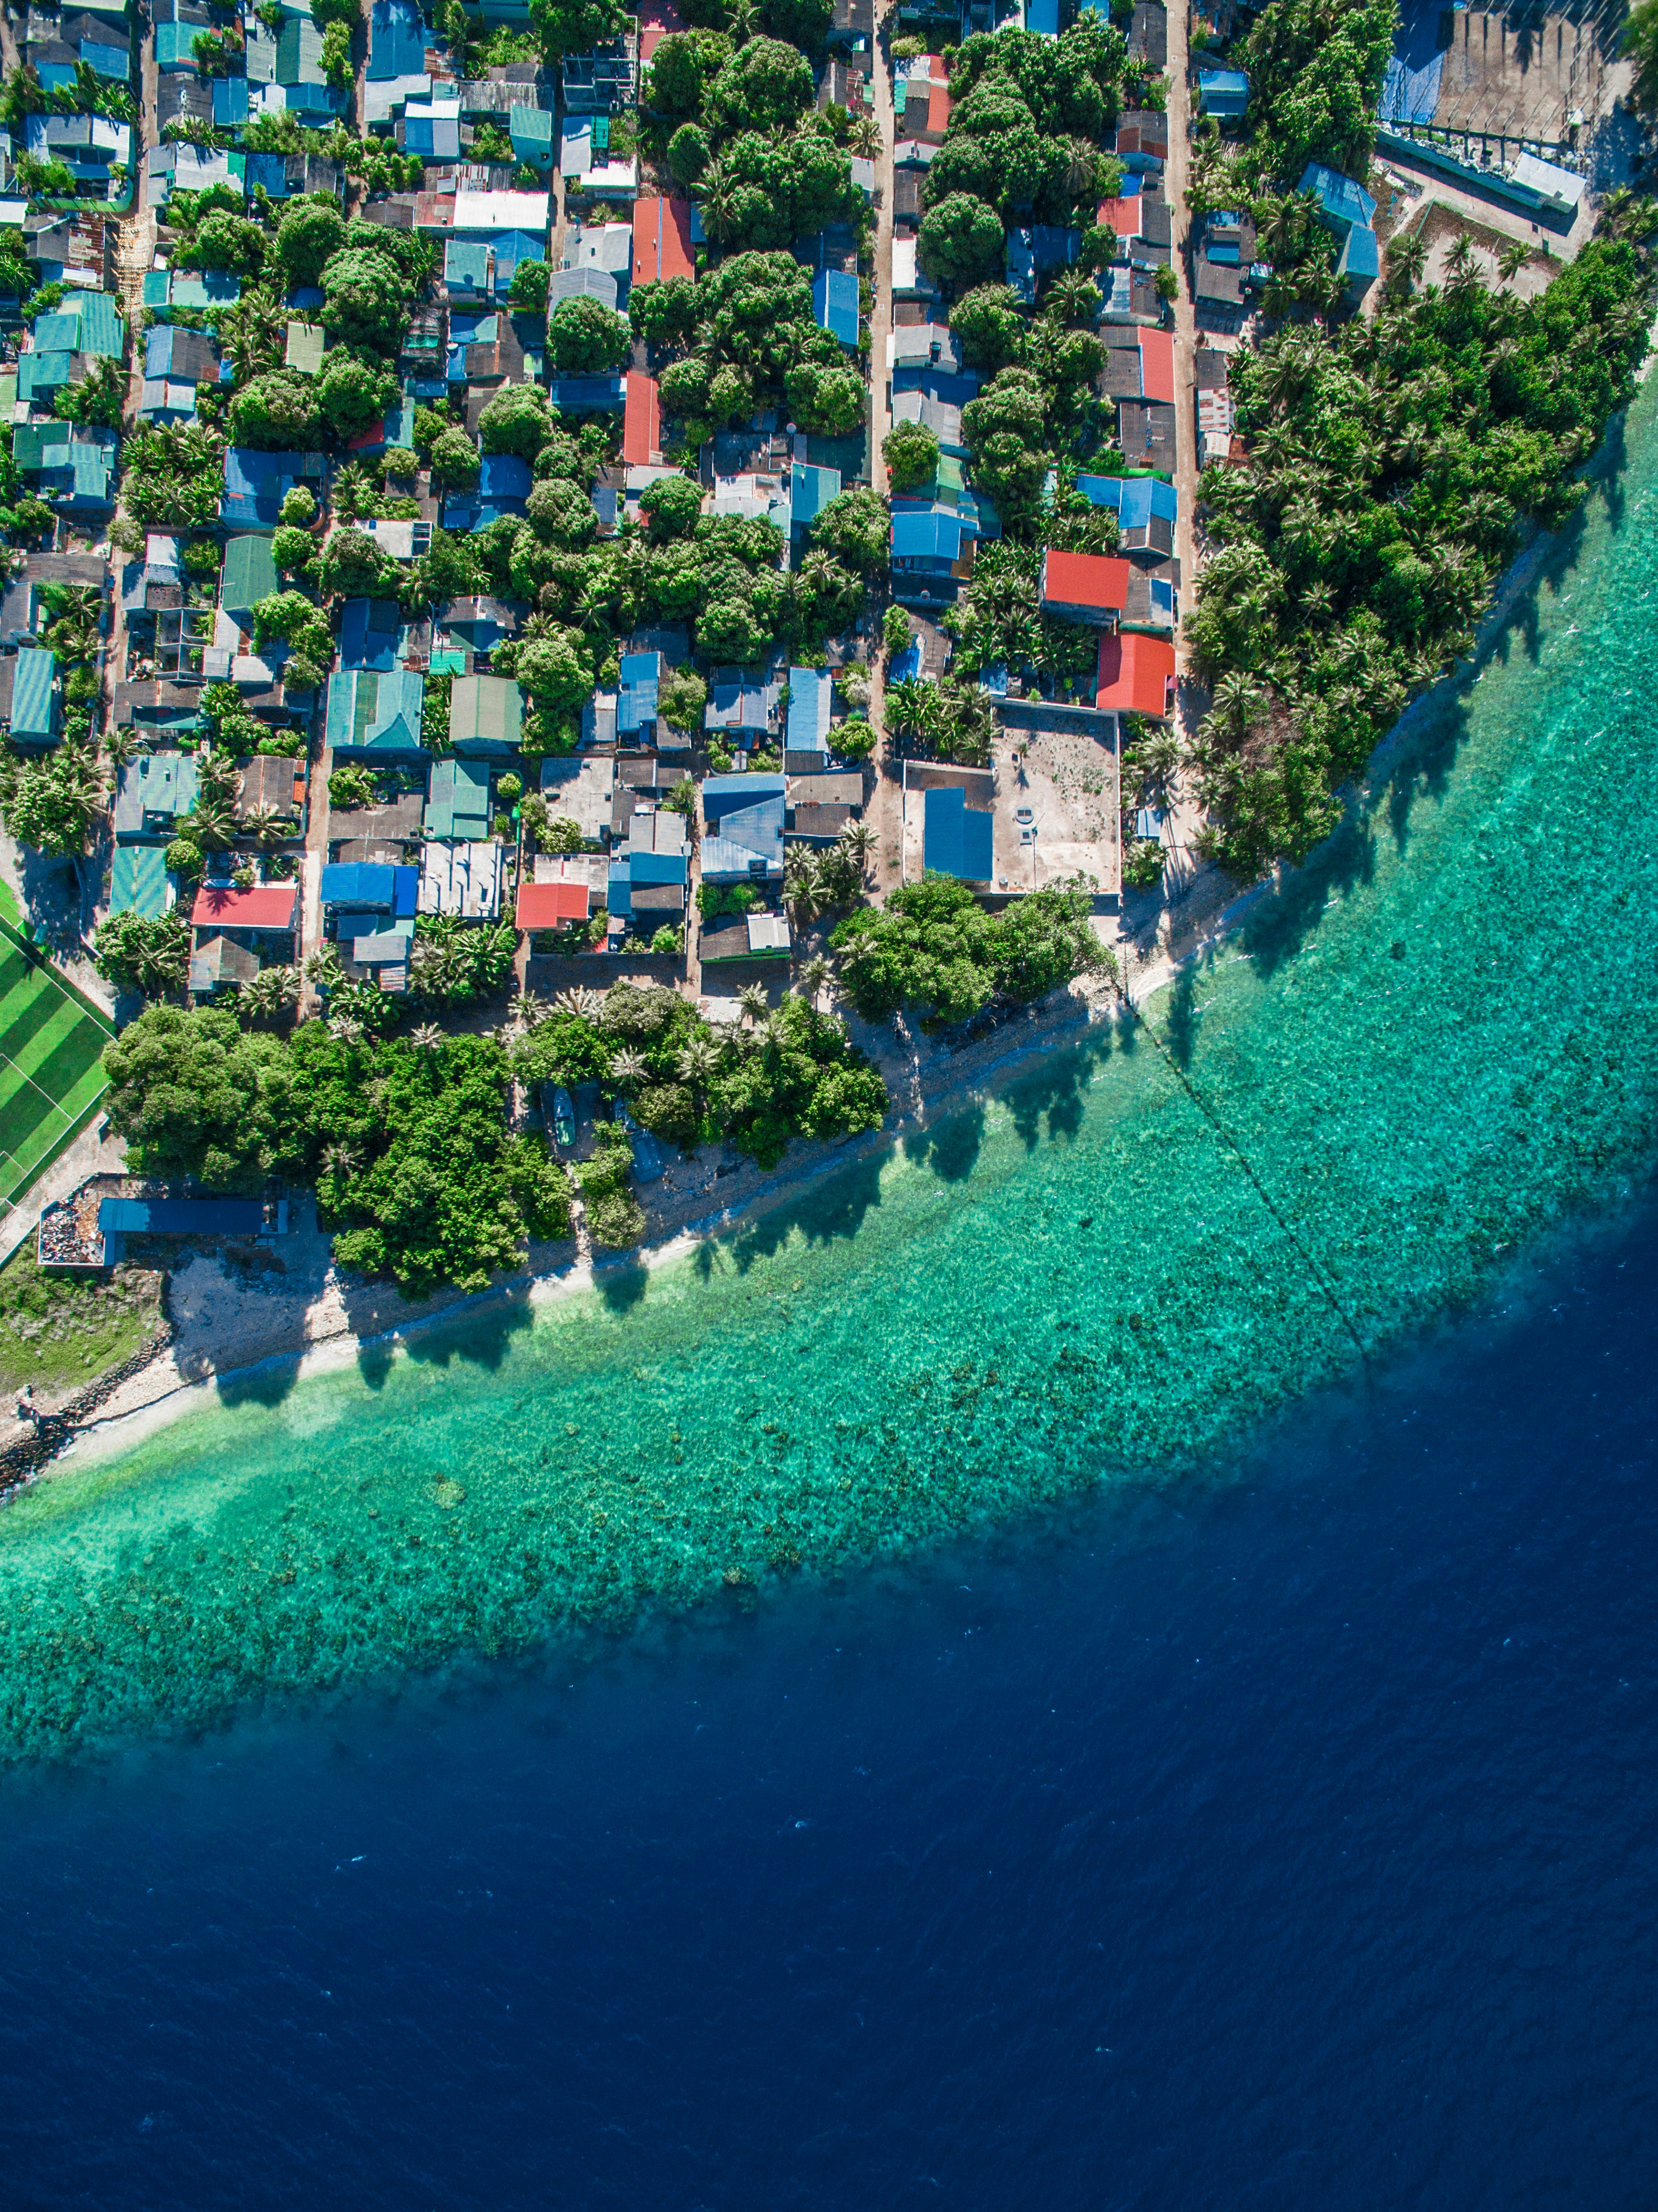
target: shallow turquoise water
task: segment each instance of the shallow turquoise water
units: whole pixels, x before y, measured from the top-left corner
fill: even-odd
[[[768,1572],[842,1565],[1104,1479],[1177,1474],[1222,1453],[1284,1399],[1379,1366],[1413,1328],[1476,1301],[1551,1223],[1615,1205],[1650,1172],[1658,1143],[1655,1055],[1658,767],[1647,706],[1658,555],[1658,443],[1650,392],[1633,410],[1625,467],[1591,505],[1484,675],[1444,712],[1430,744],[1314,867],[1263,903],[1239,939],[1128,1024],[967,1118],[807,1196],[793,1212],[650,1278],[480,1322],[399,1358],[186,1419],[118,1461],[68,1467],[0,1517],[0,1747],[25,1754],[135,1728],[197,1725],[271,1687],[306,1691],[452,1656],[513,1649],[574,1620],[618,1619],[645,1601],[738,1602]]]

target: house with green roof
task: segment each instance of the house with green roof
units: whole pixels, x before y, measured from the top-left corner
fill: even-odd
[[[222,271],[178,271],[161,270],[145,272],[143,280],[143,304],[160,315],[173,308],[198,309],[234,302],[240,296],[240,279],[234,274]]]
[[[78,290],[67,294],[56,311],[37,316],[33,328],[36,351],[64,351],[92,355],[119,361],[125,351],[125,330],[113,297],[103,292]]]
[[[358,669],[337,672],[328,679],[326,736],[337,761],[422,760],[426,756],[420,739],[425,678],[413,671],[397,670],[388,673]]]
[[[270,537],[256,533],[231,538],[226,544],[219,602],[227,612],[240,620],[243,628],[250,626],[252,611],[262,599],[280,592],[282,586]]]
[[[489,770],[487,763],[446,756],[434,763],[422,831],[428,840],[479,842],[489,836]]]
[[[48,649],[37,647],[18,652],[12,691],[10,732],[15,744],[39,747],[55,744],[60,734],[60,714],[56,680],[57,665],[55,655]]]
[[[471,675],[455,678],[452,684],[448,734],[452,750],[464,756],[514,754],[519,748],[522,715],[522,696],[516,682],[500,677]]]
[[[160,845],[117,845],[112,860],[109,910],[112,915],[132,912],[145,919],[156,919],[167,912],[170,905],[170,879],[166,867],[165,848]]]

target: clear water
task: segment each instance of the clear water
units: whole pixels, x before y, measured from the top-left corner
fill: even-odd
[[[0,1822],[0,2094],[7,2212],[159,2212],[349,2205],[361,2212],[746,2212],[962,2207],[1064,2212],[1538,2212],[1650,2204],[1658,2154],[1651,2009],[1658,1955],[1658,1717],[1650,1597],[1658,1573],[1658,1219],[1649,1208],[1620,1241],[1588,1237],[1510,1314],[1448,1331],[1376,1387],[1304,1401],[1209,1482],[1109,1487],[910,1563],[617,1637],[578,1668],[545,1656],[316,1714],[251,1717],[195,1744],[140,1747],[107,1764],[12,1773]]]
[[[839,1571],[1101,1485],[1181,1480],[1293,1400],[1351,1377],[1381,1377],[1415,1330],[1475,1306],[1552,1225],[1618,1206],[1650,1175],[1658,1130],[1654,1086],[1658,775],[1648,697],[1658,549],[1658,445],[1644,393],[1612,492],[1598,493],[1497,656],[1323,862],[1266,903],[1239,941],[1131,1024],[967,1117],[805,1198],[793,1212],[647,1279],[471,1325],[403,1355],[192,1417],[118,1460],[67,1468],[0,1517],[0,1750],[26,1756],[214,1722],[270,1691],[313,1693],[438,1662],[487,1660],[656,1606],[743,1607],[774,1572]]]

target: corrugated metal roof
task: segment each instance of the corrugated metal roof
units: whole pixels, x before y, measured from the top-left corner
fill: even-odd
[[[33,648],[18,653],[12,697],[11,728],[14,737],[50,738],[54,732],[55,720],[53,688],[57,668],[55,655],[48,649]]]

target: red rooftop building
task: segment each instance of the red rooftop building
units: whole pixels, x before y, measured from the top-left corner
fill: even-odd
[[[1126,559],[1072,553],[1050,549],[1044,551],[1040,575],[1040,605],[1042,613],[1096,627],[1114,629],[1126,609],[1130,577],[1130,564]]]

